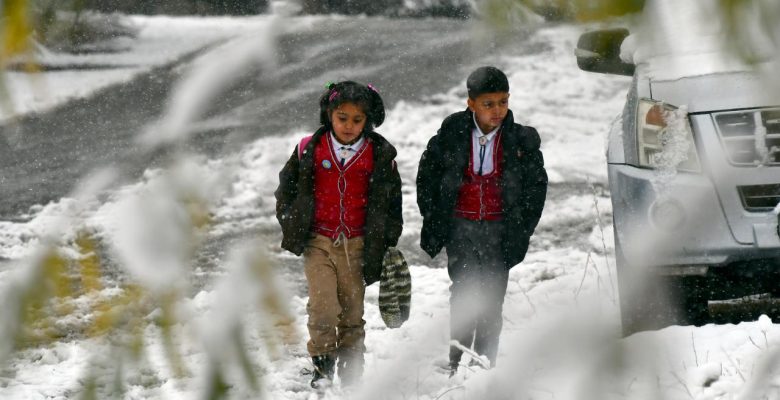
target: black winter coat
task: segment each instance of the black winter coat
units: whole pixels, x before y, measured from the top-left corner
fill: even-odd
[[[433,258],[447,244],[459,190],[470,158],[472,133],[475,126],[472,112],[467,110],[450,115],[445,119],[436,135],[431,138],[420,162],[417,177],[417,202],[423,217],[423,223],[420,246]],[[548,180],[540,147],[540,138],[536,129],[515,123],[510,110],[502,124],[502,143],[503,149],[501,186],[504,212],[504,237],[500,238],[505,263],[509,269],[524,259],[530,239],[541,216],[546,196]]]
[[[400,176],[393,160],[397,153],[394,147],[379,134],[372,131],[366,133],[366,137],[374,146],[374,170],[371,176],[369,186],[364,243],[363,264],[364,279],[367,285],[377,281],[380,276],[383,257],[387,248],[396,245],[402,230],[402,200]],[[322,126],[312,137],[299,160],[297,147],[279,175],[279,185],[275,193],[276,201],[276,216],[282,228],[283,236],[281,247],[297,255],[302,255],[313,222],[314,208],[314,146],[319,143],[322,135],[329,131]]]

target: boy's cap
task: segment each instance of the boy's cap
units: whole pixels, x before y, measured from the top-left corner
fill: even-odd
[[[476,69],[467,77],[467,88],[469,97],[473,99],[482,94],[486,93],[505,92],[509,93],[509,84],[506,76],[500,69],[490,66],[485,66]]]

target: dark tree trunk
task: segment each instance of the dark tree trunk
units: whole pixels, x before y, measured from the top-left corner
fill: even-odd
[[[336,13],[349,15],[360,14],[375,15],[396,13],[403,5],[403,0],[304,0],[303,5],[303,13],[310,14]]]
[[[267,9],[268,1],[263,0],[149,0],[87,0],[86,8],[104,12],[121,12],[153,15],[154,14],[164,14],[183,15],[190,14],[213,15],[246,15],[262,13]]]

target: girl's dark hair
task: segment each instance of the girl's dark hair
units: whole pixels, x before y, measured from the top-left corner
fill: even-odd
[[[327,88],[320,98],[320,123],[327,127],[331,127],[330,114],[343,103],[352,103],[361,108],[367,117],[364,131],[368,131],[379,126],[384,122],[385,116],[385,111],[383,101],[377,90],[370,85],[365,85],[352,81],[344,81],[337,83],[332,83],[328,84]]]

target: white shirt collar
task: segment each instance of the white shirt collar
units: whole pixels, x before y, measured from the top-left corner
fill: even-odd
[[[341,144],[336,138],[335,134],[332,131],[330,134],[331,141],[334,149],[337,150],[341,149],[343,147],[347,148],[356,153],[362,146],[365,139],[365,135],[361,134],[360,138],[356,142],[349,145]]]
[[[475,130],[473,131],[474,135],[474,137],[478,138],[482,136],[487,136],[487,140],[489,141],[493,139],[493,138],[500,128],[500,126],[497,127],[490,132],[486,134],[482,131],[478,124],[476,118],[476,114],[472,113],[473,120],[475,125]]]

